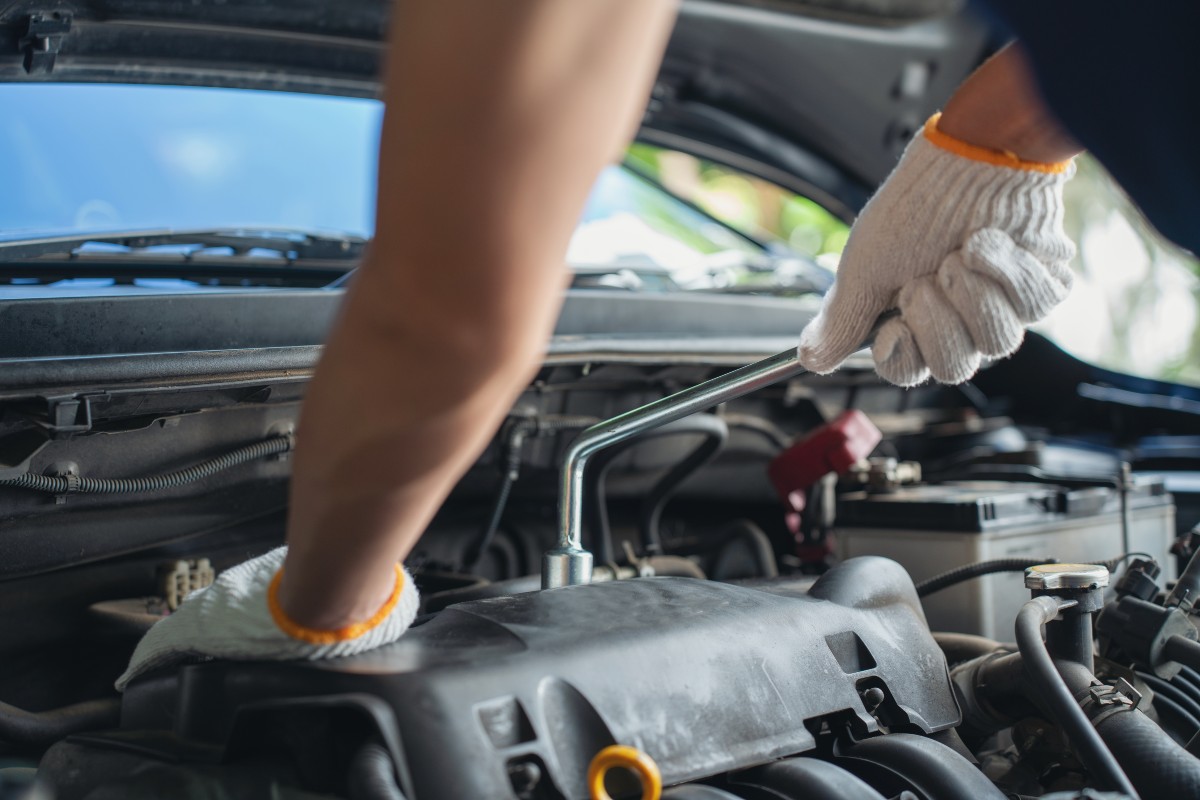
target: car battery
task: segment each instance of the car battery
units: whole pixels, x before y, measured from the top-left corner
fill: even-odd
[[[958,567],[1001,558],[1053,559],[1062,562],[1098,563],[1124,555],[1122,495],[1116,488],[1069,488],[1055,485],[993,481],[974,481],[912,486],[885,493],[854,492],[843,496],[838,505],[835,552],[842,559],[866,555],[884,556],[903,564],[917,583]],[[976,634],[1003,641],[1013,641],[1016,614],[1030,596],[1021,573],[1001,573],[968,580],[925,597],[923,603],[931,630]],[[1175,577],[1174,558],[1168,553],[1175,537],[1173,501],[1160,478],[1139,476],[1128,491],[1129,551],[1147,552],[1163,567],[1162,581]]]

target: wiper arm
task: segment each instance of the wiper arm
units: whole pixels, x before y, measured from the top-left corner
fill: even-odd
[[[255,250],[275,251],[280,259],[290,262],[324,260],[355,261],[361,258],[368,240],[361,237],[337,234],[324,234],[305,231],[240,229],[238,228],[193,230],[155,230],[56,236],[0,241],[0,263],[52,258],[75,259],[91,255],[80,250],[89,244],[104,244],[127,248],[130,254],[156,247],[195,245],[195,253],[174,254],[186,258],[216,248],[229,248],[235,256],[244,256]],[[110,258],[114,253],[103,253]]]

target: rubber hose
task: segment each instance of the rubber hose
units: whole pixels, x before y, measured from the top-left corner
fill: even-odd
[[[1097,781],[1107,789],[1121,791],[1136,797],[1134,788],[1118,763],[1088,719],[1050,657],[1042,633],[1042,626],[1056,618],[1061,609],[1075,605],[1053,597],[1035,597],[1024,604],[1017,616],[1015,627],[1016,640],[1025,670],[1034,690],[1063,732],[1083,764]]]
[[[738,428],[758,434],[768,441],[778,450],[786,450],[793,442],[793,437],[788,434],[767,419],[747,414],[725,412],[720,414],[721,419],[731,428]]]
[[[360,747],[351,761],[347,778],[347,787],[350,800],[406,800],[397,782],[394,763],[390,753],[381,743],[370,741]]]
[[[1027,559],[1010,558],[992,560],[961,566],[935,576],[917,584],[918,597],[924,597],[971,579],[1004,572],[1022,572],[1031,567],[1049,563],[1055,563],[1055,559]]]
[[[945,655],[948,665],[953,666],[1002,650],[1003,646],[997,641],[976,635],[948,632],[934,632],[932,636]]]
[[[742,541],[749,545],[750,551],[757,565],[757,574],[751,577],[762,578],[774,578],[779,576],[778,566],[774,548],[769,537],[759,526],[748,520],[738,520],[730,525],[723,534],[724,542],[721,549],[722,555],[728,547]],[[718,575],[718,579],[730,576]],[[715,563],[720,563],[720,554]],[[740,578],[744,576],[734,575],[733,578]]]
[[[644,545],[650,553],[661,549],[658,522],[666,503],[677,488],[693,472],[716,455],[728,437],[728,426],[713,414],[697,413],[650,430],[635,438],[621,442],[594,455],[586,474],[592,501],[585,506],[591,545],[597,564],[615,561],[615,552],[607,508],[606,482],[608,473],[617,458],[629,448],[644,443],[650,439],[676,435],[704,435],[706,439],[653,486],[648,496],[639,524]]]
[[[1186,667],[1181,667],[1180,671],[1173,680],[1172,683],[1185,692],[1195,701],[1200,705],[1200,675],[1190,668]]]
[[[142,478],[108,479],[50,476],[28,473],[12,478],[0,479],[0,485],[58,495],[75,493],[104,495],[149,492],[175,488],[198,481],[242,464],[290,451],[294,445],[294,438],[291,434],[274,437],[236,449],[188,468]]]
[[[663,546],[660,528],[661,516],[670,499],[682,484],[701,468],[715,458],[727,443],[729,432],[727,424],[722,418],[712,414],[697,414],[689,418],[694,430],[705,435],[705,439],[686,457],[671,468],[652,488],[645,498],[639,526],[644,550],[649,553],[662,553]]]
[[[1175,742],[1153,721],[1139,711],[1125,711],[1101,719],[1095,728],[1128,773],[1129,778],[1144,798],[1200,798],[1200,761]]]
[[[951,748],[927,737],[908,733],[892,733],[865,739],[845,749],[838,757],[839,764],[870,779],[868,773],[877,774],[880,769],[900,778],[915,788],[921,796],[930,800],[961,800],[966,797],[975,800],[1005,800],[1005,796],[979,768]]]
[[[1194,641],[1179,635],[1173,635],[1167,639],[1162,652],[1164,657],[1169,660],[1176,661],[1193,670],[1200,670],[1200,642]]]
[[[581,430],[599,421],[592,417],[562,415],[564,416],[521,417],[513,423],[504,437],[502,447],[503,471],[501,484],[491,513],[486,524],[464,555],[462,569],[468,570],[475,566],[489,548],[498,530],[514,484],[518,480],[522,456],[522,449],[525,441],[529,436],[569,430]]]
[[[1148,685],[1155,694],[1155,704],[1161,699],[1165,699],[1179,707],[1181,711],[1185,712],[1187,721],[1195,727],[1187,735],[1194,735],[1200,728],[1200,706],[1180,688],[1154,675],[1138,671],[1137,676]]]
[[[1164,695],[1156,694],[1153,702],[1157,723],[1172,739],[1178,743],[1186,744],[1200,729],[1196,719],[1181,706]]]
[[[30,712],[5,703],[0,703],[0,741],[24,745],[47,745],[76,733],[113,728],[119,724],[121,705],[120,698],[105,698],[80,703],[44,712]]]
[[[831,763],[811,758],[800,757],[782,760],[733,776],[730,781],[731,788],[752,787],[770,791],[773,797],[785,798],[789,800],[884,800],[883,796],[864,781],[841,767]]]

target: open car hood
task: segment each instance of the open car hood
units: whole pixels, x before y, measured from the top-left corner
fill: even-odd
[[[806,2],[685,2],[645,119],[641,138],[726,162],[817,198],[849,217],[891,167],[904,142],[986,53],[987,31],[983,24],[955,9],[955,0],[810,0]],[[269,89],[361,96],[376,96],[388,4],[380,0],[18,0],[0,4],[0,81],[155,83]]]

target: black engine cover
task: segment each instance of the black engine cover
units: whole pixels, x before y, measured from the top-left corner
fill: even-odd
[[[450,607],[391,646],[357,657],[322,663],[201,663],[147,678],[130,687],[125,696],[122,727],[129,731],[171,730],[194,751],[224,752],[226,758],[263,733],[263,718],[307,708],[355,705],[373,719],[400,767],[402,785],[411,800],[443,800],[512,797],[510,766],[533,763],[567,798],[587,798],[587,764],[600,749],[614,743],[633,745],[653,757],[670,785],[809,751],[816,743],[805,722],[842,713],[864,732],[879,730],[860,697],[865,688],[882,688],[888,708],[908,729],[930,733],[956,726],[960,717],[942,654],[930,635],[910,579],[898,564],[878,557],[845,562],[821,578],[806,595],[787,580],[742,586],[678,578],[638,579],[476,601]],[[139,733],[136,746],[144,754],[151,738]]]

